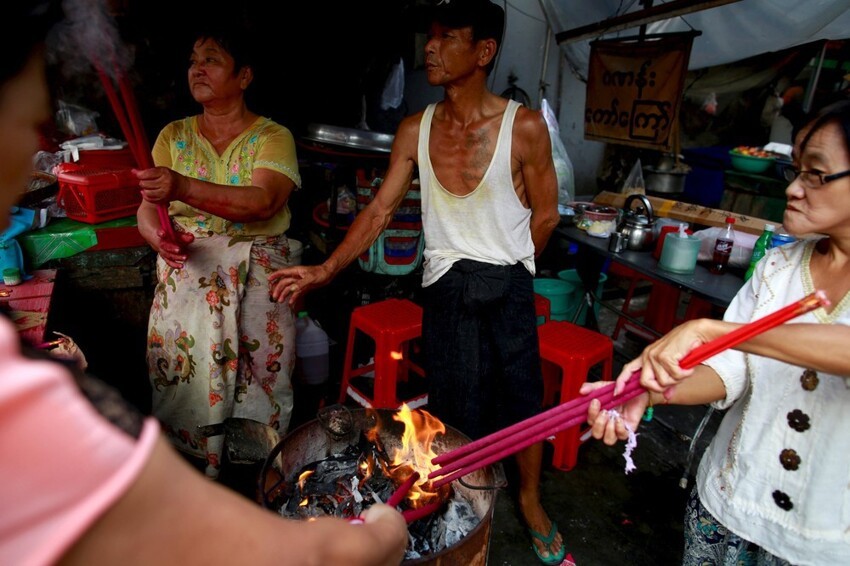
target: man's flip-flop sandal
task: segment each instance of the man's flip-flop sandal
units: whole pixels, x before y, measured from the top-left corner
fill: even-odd
[[[557,525],[553,520],[549,535],[545,536],[531,528],[527,529],[532,537],[542,542],[549,555],[548,557],[543,557],[537,546],[532,542],[531,546],[540,561],[547,566],[554,566],[562,563],[565,557],[566,550],[563,542],[560,551],[556,554],[552,554],[551,547],[558,532]]]

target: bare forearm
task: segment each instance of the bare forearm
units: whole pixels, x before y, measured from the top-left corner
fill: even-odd
[[[156,209],[156,205],[142,201],[137,212],[137,223],[139,232],[146,241],[151,242],[158,241],[157,231],[159,224],[158,214]]]
[[[356,216],[345,237],[324,264],[330,273],[332,277],[344,269],[366,251],[385,229],[391,218],[392,211],[388,214],[380,212],[376,207],[369,206]]]
[[[787,323],[762,333],[739,345],[735,349],[748,353],[773,358],[794,365],[842,376],[850,376],[850,350],[847,346],[850,342],[850,327],[840,324]],[[720,337],[742,326],[741,324],[701,318],[699,330],[705,341]]]
[[[556,210],[552,212],[542,213],[533,213],[531,221],[531,232],[535,250],[535,257],[539,256],[545,248],[551,235],[561,219]]]
[[[724,399],[726,395],[726,390],[722,381],[716,372],[708,366],[700,365],[695,368],[693,375],[682,381],[672,389],[672,393],[669,398],[664,398],[661,393],[650,392],[652,403],[657,404],[697,405],[706,404]]]
[[[232,186],[220,185],[187,177],[185,190],[181,195],[180,200],[195,208],[234,222],[248,222],[269,219],[279,210],[281,204],[274,194],[260,187],[252,186]]]

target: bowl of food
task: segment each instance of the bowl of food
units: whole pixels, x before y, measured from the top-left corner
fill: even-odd
[[[776,154],[757,147],[747,146],[738,146],[729,151],[732,167],[740,171],[759,174],[765,172],[773,166],[776,158]]]
[[[600,238],[607,238],[616,228],[618,217],[618,211],[616,208],[601,206],[590,206],[583,212],[581,223],[577,225],[581,229],[585,230],[588,235]]]

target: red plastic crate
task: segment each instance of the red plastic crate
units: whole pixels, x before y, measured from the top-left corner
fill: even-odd
[[[79,159],[76,163],[82,167],[104,169],[117,169],[137,167],[135,159],[129,148],[121,149],[101,149],[79,150]]]
[[[80,167],[57,173],[59,188],[58,202],[65,210],[68,217],[86,223],[94,224],[135,214],[142,200],[137,179],[129,169],[104,169]]]
[[[88,249],[88,251],[97,251],[124,248],[146,246],[147,242],[140,234],[137,226],[125,226],[123,227],[114,227],[95,229],[95,233],[97,237],[98,243],[94,246]]]

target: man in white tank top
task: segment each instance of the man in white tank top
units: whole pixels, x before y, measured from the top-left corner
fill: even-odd
[[[452,0],[435,7],[424,54],[428,83],[444,87],[444,100],[402,120],[394,139],[389,168],[374,199],[355,219],[342,242],[322,265],[284,268],[271,275],[273,300],[294,302],[302,293],[326,284],[367,249],[386,228],[403,199],[417,167],[421,186],[425,249],[423,319],[424,364],[428,378],[429,412],[473,438],[536,415],[541,410],[542,384],[533,297],[534,258],[541,253],[558,222],[556,177],[547,127],[542,115],[488,91],[487,77],[493,66],[504,26],[504,10],[488,0]],[[539,487],[543,448],[539,443],[516,454],[520,480],[518,505],[540,562],[559,565],[566,555],[561,535],[541,505]]]

